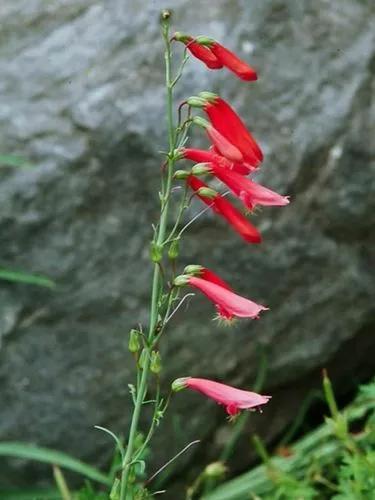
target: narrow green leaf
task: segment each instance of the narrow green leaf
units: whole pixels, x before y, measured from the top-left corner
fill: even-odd
[[[12,155],[0,155],[0,166],[4,166],[11,167],[28,169],[33,168],[33,165],[30,163],[24,158],[18,156]]]
[[[61,496],[56,489],[39,489],[5,490],[0,490],[0,500],[61,500]]]
[[[34,285],[50,288],[54,288],[55,284],[53,281],[46,277],[39,275],[29,274],[27,273],[0,268],[0,279],[6,280],[8,281]]]
[[[80,461],[64,453],[57,451],[17,442],[4,442],[0,444],[0,456],[14,457],[28,459],[51,464],[52,465],[57,465],[63,468],[68,469],[103,484],[110,485],[110,479],[104,474],[95,468]]]

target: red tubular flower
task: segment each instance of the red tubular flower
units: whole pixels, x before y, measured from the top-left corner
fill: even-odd
[[[223,156],[229,160],[236,162],[242,162],[243,158],[242,154],[239,149],[235,146],[229,141],[216,129],[212,126],[208,126],[206,130],[208,136],[217,151]]]
[[[235,172],[224,168],[214,163],[210,164],[211,173],[217,177],[221,181],[240,199],[249,210],[253,210],[256,205],[269,206],[284,206],[289,204],[289,197],[281,195],[261,185],[256,183],[245,177]]]
[[[253,319],[258,318],[261,311],[269,309],[250,300],[236,294],[227,288],[213,282],[194,276],[189,276],[187,279],[187,283],[191,286],[200,290],[208,299],[214,303],[220,318],[230,320],[236,317],[245,317]]]
[[[200,195],[197,192],[197,195],[206,205],[211,206],[214,211],[228,222],[239,235],[246,241],[250,243],[261,243],[261,235],[253,225],[228,201],[222,196],[219,193],[212,199],[208,197]],[[208,186],[195,176],[190,175],[187,180],[190,187],[196,192],[201,188],[207,188]]]
[[[227,169],[232,170],[242,175],[247,175],[256,169],[256,167],[252,166],[248,163],[240,162],[236,162],[230,161],[226,158],[221,155],[220,154],[215,147],[216,146],[211,146],[210,149],[215,155],[214,162]]]
[[[217,42],[215,41],[208,46],[212,52],[221,63],[228,69],[237,75],[241,79],[247,81],[253,81],[257,80],[257,74],[255,70],[245,62],[241,60],[238,56]]]
[[[210,38],[199,36],[201,37],[193,38],[192,36],[176,32],[173,39],[184,43],[188,50],[198,59],[205,63],[208,68],[213,69],[218,69],[224,66],[235,74],[241,79],[247,81],[253,81],[257,80],[257,74],[255,70],[231,51],[216,41]]]
[[[234,162],[241,162],[244,160],[241,151],[226,138],[222,133],[215,129],[215,127],[206,120],[200,117],[196,116],[193,119],[193,123],[205,129],[208,137],[217,151],[223,156],[230,160]]]
[[[228,103],[218,96],[210,93],[201,93],[202,97],[206,98],[206,103],[203,108],[207,114],[212,125],[217,130],[229,141],[241,151],[245,162],[254,167],[258,166],[263,159],[263,154],[259,146],[241,119]]]
[[[271,396],[262,395],[252,392],[235,388],[218,382],[200,378],[187,377],[175,380],[172,385],[172,388],[175,392],[185,388],[188,388],[198,392],[214,400],[220,405],[224,406],[228,415],[232,416],[237,415],[240,411],[259,407],[267,403],[271,398]]]
[[[201,61],[210,69],[222,69],[223,65],[211,50],[207,47],[197,42],[193,37],[188,35],[184,35],[180,33],[175,33],[173,39],[180,41],[183,43],[192,55]]]
[[[209,151],[197,149],[189,148],[181,148],[179,151],[182,155],[183,158],[199,163],[213,162],[223,167],[236,172],[242,175],[247,175],[253,170],[241,163],[232,162],[227,159],[219,154],[213,146]]]
[[[230,286],[221,278],[212,271],[208,269],[203,267],[199,273],[199,277],[204,280],[208,281],[228,290],[232,290]]]
[[[223,67],[223,63],[219,60],[211,50],[203,46],[195,41],[192,37],[188,37],[189,39],[184,43],[186,47],[191,53],[193,55],[198,59],[205,63],[209,69],[220,69]]]

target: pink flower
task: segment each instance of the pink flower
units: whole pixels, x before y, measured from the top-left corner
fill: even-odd
[[[232,288],[221,278],[212,271],[204,267],[202,267],[198,274],[200,275],[198,276],[204,280],[208,281],[228,290],[232,290]]]
[[[216,283],[218,282],[210,281],[194,276],[187,276],[187,283],[191,286],[199,290],[212,302],[213,302],[218,312],[220,318],[230,320],[236,317],[245,317],[253,319],[258,318],[261,311],[268,310],[268,308],[236,294],[228,288]]]
[[[219,404],[224,406],[228,415],[233,416],[246,409],[257,408],[267,403],[271,398],[271,396],[267,396],[248,391],[235,388],[218,382],[200,378],[187,377],[175,380],[172,385],[173,391],[178,391],[186,387],[195,391],[199,392],[204,395],[215,401]]]
[[[211,173],[217,177],[221,181],[240,199],[249,210],[253,210],[256,205],[269,206],[284,206],[289,204],[288,196],[283,196],[261,185],[256,183],[232,170],[228,169],[211,162],[210,167]]]

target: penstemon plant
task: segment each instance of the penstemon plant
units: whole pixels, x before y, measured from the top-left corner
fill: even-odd
[[[218,318],[230,323],[238,317],[255,319],[268,308],[236,294],[229,285],[213,272],[202,265],[188,264],[180,275],[176,274],[180,240],[196,217],[184,226],[180,225],[183,215],[188,208],[193,197],[199,198],[206,206],[198,215],[210,209],[225,220],[246,243],[261,243],[261,235],[246,217],[258,206],[283,206],[289,203],[288,197],[282,196],[251,180],[251,174],[258,170],[263,158],[261,149],[238,115],[226,101],[214,93],[204,91],[175,106],[173,93],[190,55],[202,61],[210,70],[225,68],[245,82],[258,80],[254,69],[216,41],[204,36],[195,37],[177,32],[170,36],[170,11],[164,10],[161,16],[162,35],[165,45],[165,73],[168,150],[161,174],[160,205],[160,218],[153,226],[154,231],[150,252],[153,265],[153,274],[149,326],[146,332],[140,327],[131,331],[129,338],[129,349],[136,361],[137,379],[135,384],[129,386],[134,405],[129,432],[125,449],[116,437],[121,455],[121,479],[116,479],[110,497],[122,500],[147,497],[147,492],[136,487],[134,478],[137,467],[144,467],[143,457],[156,428],[167,408],[170,398],[162,398],[160,394],[159,379],[161,364],[159,349],[161,339],[171,318],[190,293],[182,296],[183,287],[188,287],[199,290],[216,306]],[[242,410],[258,409],[269,401],[270,397],[231,387],[215,381],[188,376],[175,380],[172,384],[172,392],[187,388],[199,392],[224,406],[228,415],[233,418]],[[226,197],[228,192],[221,194],[202,181],[201,177],[214,177],[223,183],[233,195],[241,201],[245,209],[245,214],[233,205]],[[207,150],[187,147],[189,129],[195,126],[203,129],[211,145]],[[139,439],[139,423],[142,410],[146,404],[152,404],[154,409],[148,431],[143,439]],[[175,70],[172,48],[179,42],[184,44],[183,59]],[[173,214],[171,201],[173,193],[182,193],[177,210]],[[182,160],[194,162],[194,166],[184,169],[177,168],[177,163]],[[156,394],[149,398],[151,378],[156,379]],[[195,110],[204,111],[205,117],[195,115]],[[175,183],[183,183],[183,189],[175,189]]]

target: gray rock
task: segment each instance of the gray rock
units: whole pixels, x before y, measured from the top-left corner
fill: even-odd
[[[161,158],[159,151],[165,149],[163,62],[158,23],[159,2],[128,0],[2,0],[0,10],[0,152],[22,154],[38,165],[34,170],[0,171],[0,244],[2,265],[47,274],[59,284],[55,292],[2,282],[0,314],[0,377],[1,399],[0,440],[28,441],[60,449],[101,466],[110,458],[112,442],[92,427],[98,424],[122,433],[129,423],[130,403],[127,387],[134,374],[133,363],[125,348],[128,329],[140,322],[147,323],[151,270],[147,254],[152,224],[158,213],[157,193]],[[251,386],[258,371],[260,347],[267,354],[269,370],[265,391],[273,393],[273,400],[263,415],[250,421],[271,440],[291,421],[310,388],[319,384],[318,369],[331,366],[342,391],[371,372],[370,327],[373,323],[373,283],[370,274],[374,198],[369,195],[374,176],[373,124],[374,14],[372,1],[341,0],[317,2],[265,0],[240,1],[175,0],[174,28],[217,38],[254,64],[260,74],[259,83],[245,84],[225,71],[209,73],[199,61],[189,61],[178,99],[205,90],[216,91],[229,100],[249,124],[267,154],[259,179],[270,187],[292,196],[293,204],[283,209],[265,209],[254,220],[265,236],[262,246],[246,246],[220,221],[208,213],[196,223],[183,244],[184,263],[200,263],[213,268],[242,293],[272,308],[259,322],[241,322],[237,329],[225,329],[210,321],[213,307],[198,295],[174,320],[163,346],[165,388],[174,377],[190,375],[221,379],[238,386]],[[194,394],[177,394],[172,403],[171,415],[156,437],[153,459],[156,468],[193,438],[210,441],[194,456],[201,464],[216,457],[228,434],[222,410]],[[0,486],[43,483],[50,477],[48,468],[13,460],[0,468]],[[243,469],[249,458],[243,458],[232,465]],[[192,452],[179,463],[191,463]],[[190,217],[201,207],[194,205]]]

